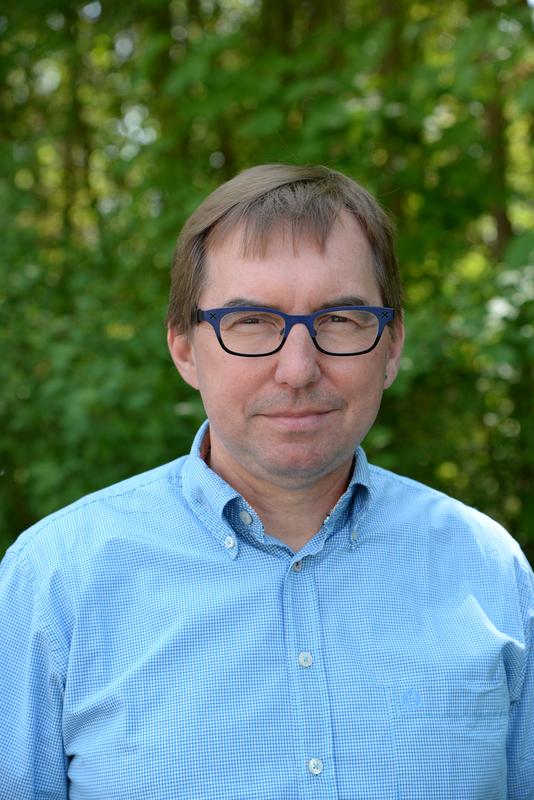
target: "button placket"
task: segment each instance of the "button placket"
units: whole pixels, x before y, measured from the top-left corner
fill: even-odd
[[[295,561],[291,565],[284,584],[284,623],[287,648],[291,701],[296,727],[299,732],[295,743],[301,766],[307,776],[306,795],[312,800],[333,800],[336,796],[336,779],[332,756],[333,743],[332,734],[332,717],[322,654],[321,620],[315,573],[317,561],[313,552]]]

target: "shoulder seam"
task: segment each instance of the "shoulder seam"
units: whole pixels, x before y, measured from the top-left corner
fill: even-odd
[[[420,493],[430,493],[453,500],[460,503],[461,501],[451,498],[443,492],[431,486],[426,485],[406,476],[400,475],[391,471],[376,465],[370,463],[369,468],[372,473],[377,473],[386,478],[395,482],[399,482],[411,489]]]
[[[106,487],[91,494],[84,498],[83,497],[65,507],[54,512],[35,524],[33,534],[19,551],[19,555],[22,555],[26,549],[31,543],[35,535],[44,531],[51,525],[58,520],[62,520],[73,514],[77,511],[97,503],[102,503],[112,498],[121,497],[162,480],[168,480],[168,476],[164,475],[148,480],[133,487],[119,491],[107,493],[114,487]],[[179,481],[181,484],[181,477]]]

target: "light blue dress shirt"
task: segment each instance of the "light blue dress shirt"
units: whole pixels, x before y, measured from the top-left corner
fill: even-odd
[[[82,499],[25,532],[6,554],[0,573],[0,800],[21,800],[445,800],[532,800],[534,796],[534,592],[532,573],[517,544],[493,520],[431,489],[368,464],[360,448],[351,484],[314,538],[296,554],[264,531],[255,511],[199,458],[204,427],[198,433],[190,455]]]

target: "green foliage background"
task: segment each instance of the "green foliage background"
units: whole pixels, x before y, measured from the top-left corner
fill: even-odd
[[[8,0],[0,13],[0,201],[2,212],[0,279],[0,552],[26,525],[84,493],[185,453],[203,412],[198,398],[178,380],[166,351],[164,324],[170,259],[180,224],[209,191],[240,169],[261,162],[324,163],[348,173],[372,190],[397,221],[399,250],[406,287],[407,342],[400,378],[386,396],[379,421],[365,443],[372,460],[460,497],[503,522],[534,559],[533,498],[534,212],[529,202],[534,168],[528,141],[534,127],[532,10],[524,1],[300,0],[142,0],[129,3]]]

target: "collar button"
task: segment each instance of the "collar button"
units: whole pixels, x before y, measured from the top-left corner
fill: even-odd
[[[239,511],[239,516],[241,520],[245,525],[249,525],[252,523],[253,519],[251,515],[248,511],[244,510]]]

